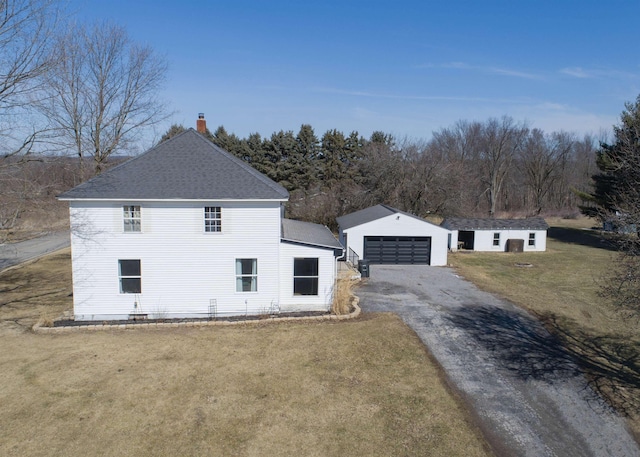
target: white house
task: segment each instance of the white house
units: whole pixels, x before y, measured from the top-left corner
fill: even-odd
[[[441,227],[416,216],[385,205],[376,205],[338,218],[340,241],[345,246],[347,259],[355,263],[360,259],[365,259],[372,264],[426,264],[440,266],[447,264],[447,243],[449,231]]]
[[[342,247],[327,228],[319,225],[285,219],[283,205],[288,199],[288,191],[191,129],[160,144],[141,155],[107,171],[59,196],[70,204],[74,315],[79,321],[149,318],[209,317],[287,312],[328,310],[331,306],[336,275],[336,257],[343,255]]]
[[[442,222],[441,226],[451,231],[449,246],[452,251],[460,249],[466,250],[503,252],[508,251],[545,251],[547,231],[549,227],[542,217],[523,219],[480,219],[448,218]]]

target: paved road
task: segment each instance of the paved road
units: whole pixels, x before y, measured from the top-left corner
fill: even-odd
[[[485,435],[498,455],[536,457],[546,456],[615,457],[640,456],[639,448],[625,428],[624,423],[588,386],[585,379],[569,356],[552,336],[531,316],[513,305],[481,291],[470,283],[456,276],[453,269],[423,266],[383,266],[373,265],[370,279],[357,291],[363,311],[391,311],[399,314],[406,323],[411,326],[443,367],[451,381],[467,400],[476,415]]]
[[[21,242],[15,243],[0,244],[0,271],[11,266],[36,258],[63,248],[69,246],[70,242],[70,236],[68,231],[62,232],[52,232],[37,238]]]

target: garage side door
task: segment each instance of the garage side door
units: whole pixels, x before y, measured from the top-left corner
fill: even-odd
[[[368,236],[364,238],[364,259],[368,260],[371,264],[430,264],[431,237],[410,237]]]

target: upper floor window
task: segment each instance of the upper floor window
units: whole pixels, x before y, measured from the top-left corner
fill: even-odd
[[[139,206],[126,205],[123,209],[124,232],[141,232],[141,211]]]
[[[498,232],[494,232],[493,237],[493,246],[500,246],[500,233]]]
[[[210,207],[204,207],[204,214],[205,232],[221,232],[221,207],[217,206]]]
[[[294,295],[318,295],[318,258],[294,258]]]
[[[257,292],[257,259],[236,259],[236,292]]]
[[[530,234],[529,232],[528,246],[536,247],[535,246],[535,234],[536,233],[532,232]]]

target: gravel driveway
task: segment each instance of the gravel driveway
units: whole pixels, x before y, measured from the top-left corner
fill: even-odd
[[[363,311],[391,311],[397,313],[418,335],[443,367],[452,383],[466,399],[477,417],[483,432],[497,454],[507,456],[616,456],[625,457],[640,456],[640,449],[625,428],[624,422],[589,388],[584,377],[569,356],[552,336],[530,315],[509,303],[481,291],[470,283],[460,278],[450,268],[421,266],[391,266],[373,265],[371,275],[357,291]]]

